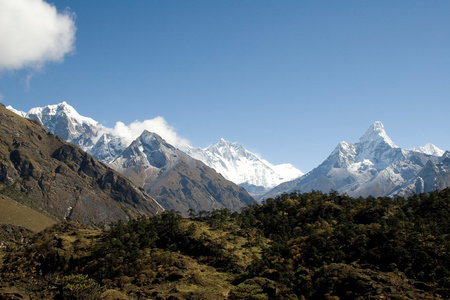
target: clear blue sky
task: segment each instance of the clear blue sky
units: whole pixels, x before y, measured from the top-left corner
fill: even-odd
[[[423,146],[430,141],[445,151],[450,149],[450,1],[386,1],[266,1],[262,0],[196,1],[120,1],[54,0],[54,4],[61,13],[68,7],[76,16],[75,50],[62,61],[46,63],[39,71],[30,67],[0,72],[0,93],[3,103],[25,111],[31,108],[66,101],[80,113],[113,128],[116,121],[127,123],[161,116],[194,146],[204,147],[222,138],[239,142],[272,163],[290,163],[305,172],[319,165],[342,140],[355,143],[374,121],[382,121],[388,134],[399,147]]]

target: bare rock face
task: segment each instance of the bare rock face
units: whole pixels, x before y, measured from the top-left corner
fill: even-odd
[[[41,126],[38,122],[23,118],[9,111],[1,104],[0,109],[0,188],[4,191],[8,190],[8,195],[16,194],[18,199],[23,203],[25,198],[33,206],[48,212],[59,220],[68,220],[91,224],[96,224],[118,220],[126,220],[133,216],[140,214],[152,215],[163,211],[162,207],[152,198],[121,175],[72,144],[67,143]]]

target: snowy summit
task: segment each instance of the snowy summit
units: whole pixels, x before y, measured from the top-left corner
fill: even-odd
[[[188,148],[187,153],[193,157],[203,162],[214,169],[228,179],[246,188],[251,193],[255,195],[263,193],[269,189],[283,182],[295,179],[304,174],[290,164],[273,165],[244,148],[240,143],[227,141],[222,138],[216,143],[211,145],[204,149],[196,148]]]

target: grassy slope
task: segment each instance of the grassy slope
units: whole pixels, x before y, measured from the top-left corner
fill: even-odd
[[[35,232],[38,232],[56,223],[55,221],[44,215],[26,206],[19,203],[4,195],[0,195],[0,223],[19,225],[29,229]]]

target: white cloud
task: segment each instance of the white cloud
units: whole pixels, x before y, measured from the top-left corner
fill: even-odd
[[[14,70],[29,67],[36,69],[40,68],[47,62],[53,61],[58,62],[63,61],[65,55],[74,50],[75,35],[76,29],[74,20],[75,18],[74,14],[69,12],[58,13],[56,7],[42,0],[0,0],[0,70]]]
[[[158,116],[158,117],[140,122],[141,121],[136,121],[126,126],[123,122],[117,122],[113,129],[105,128],[105,131],[109,132],[114,135],[124,138],[128,145],[134,140],[141,135],[144,130],[155,133],[161,136],[165,141],[174,146],[181,149],[184,149],[189,146],[189,141],[178,136],[174,128],[166,122],[166,120],[162,117]]]

